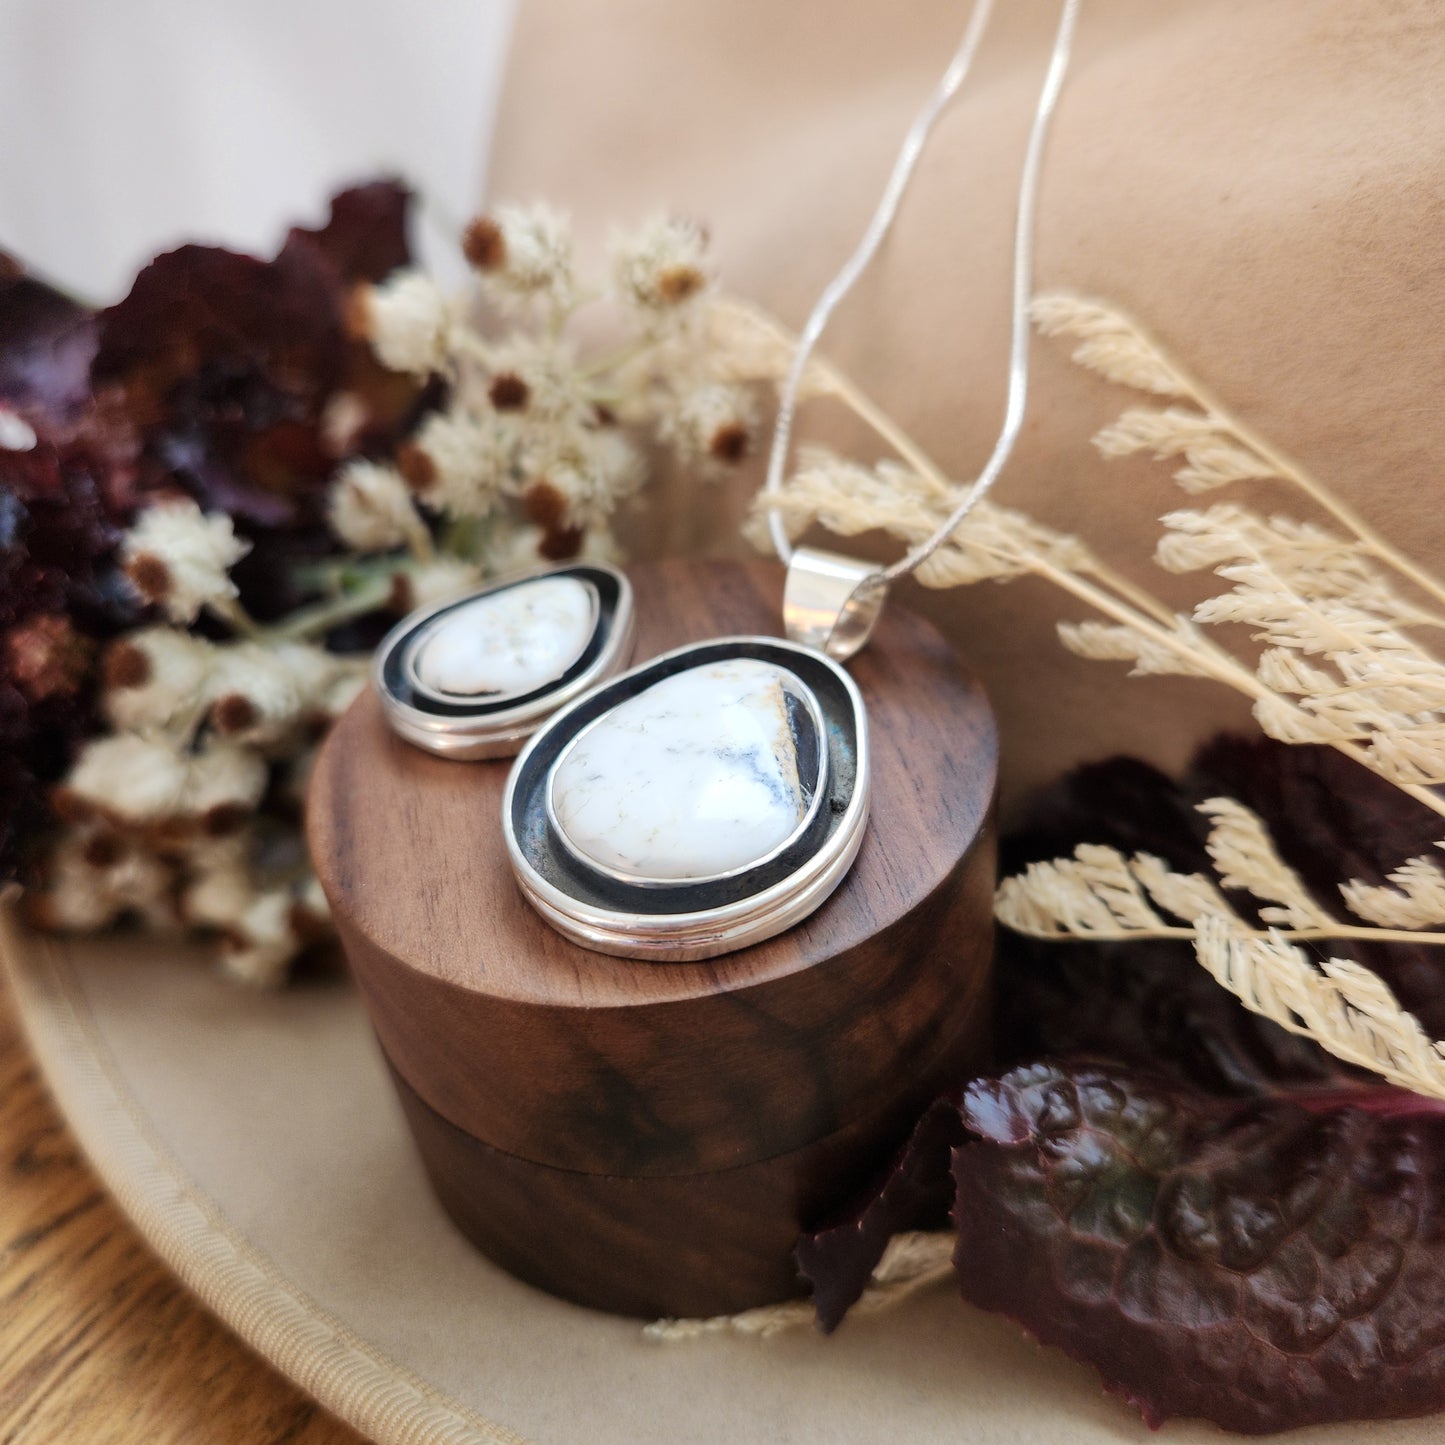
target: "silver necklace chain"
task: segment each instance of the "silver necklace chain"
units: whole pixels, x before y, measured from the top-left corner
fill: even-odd
[[[1068,65],[1080,0],[1064,0],[1050,61],[1035,110],[1020,180],[1014,238],[1010,347],[1004,420],[991,455],[956,507],[934,533],[876,576],[889,583],[913,571],[941,547],[998,480],[1015,446],[1025,414],[1029,367],[1028,307],[1031,294],[1037,198],[1043,148]],[[821,294],[802,331],[780,395],[765,484],[766,494],[775,498],[782,488],[800,387],[810,357],[834,311],[869,265],[894,222],[904,193],[928,139],[941,114],[967,76],[993,10],[994,0],[976,0],[965,34],[949,66],[909,128],[880,201],[857,248]],[[769,528],[774,547],[783,563],[791,561],[794,552],[775,501],[769,511]]]

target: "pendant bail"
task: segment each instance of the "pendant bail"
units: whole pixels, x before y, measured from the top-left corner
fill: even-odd
[[[881,613],[887,595],[888,581],[876,564],[817,549],[796,547],[787,566],[783,606],[785,629],[788,638],[825,654],[839,663],[848,660],[866,644]]]

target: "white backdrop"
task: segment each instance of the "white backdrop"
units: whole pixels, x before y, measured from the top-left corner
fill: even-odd
[[[320,220],[326,197],[344,182],[384,170],[403,173],[422,192],[418,233],[430,261],[445,264],[437,233],[467,216],[480,200],[511,15],[511,0],[0,0],[0,245],[90,300],[116,300],[145,259],[179,240],[194,239],[265,251],[274,248],[287,222]]]

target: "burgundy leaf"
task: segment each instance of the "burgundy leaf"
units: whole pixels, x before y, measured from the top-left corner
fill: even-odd
[[[1187,1091],[1113,1065],[1038,1064],[969,1086],[963,1118],[975,1139],[955,1151],[957,1270],[965,1299],[1013,1318],[1040,1339],[1099,1369],[1108,1388],[1126,1396],[1153,1426],[1176,1415],[1203,1416],[1229,1429],[1257,1433],[1325,1422],[1422,1414],[1445,1407],[1445,1317],[1439,1309],[1445,1255],[1445,1106],[1385,1089],[1360,1091],[1307,1108],[1287,1099],[1229,1100]]]
[[[800,1240],[795,1253],[800,1275],[811,1283],[818,1324],[826,1332],[832,1332],[861,1295],[892,1236],[908,1230],[944,1227],[953,1193],[950,1166],[952,1151],[965,1138],[956,1098],[936,1101],[918,1122],[913,1134],[882,1176],[875,1190],[862,1205]]]
[[[964,1294],[1092,1365],[1153,1422],[1193,1414],[1244,1432],[1445,1410],[1445,1105],[1392,1088],[1248,1011],[1201,970],[1187,943],[1036,941],[1003,931],[999,937],[997,1057],[1020,1067],[961,1090],[964,1142],[953,1152],[958,1271]],[[1181,871],[1209,870],[1200,800],[1226,793],[1256,810],[1323,906],[1346,919],[1337,884],[1354,876],[1374,882],[1445,835],[1438,816],[1328,749],[1224,738],[1204,749],[1182,783],[1125,758],[1082,769],[1043,794],[1001,848],[1005,872],[1090,842],[1158,855]],[[869,1197],[798,1246],[826,1329],[857,1299],[891,1232],[916,1227],[947,1187],[939,1142],[950,1126],[945,1098]],[[1353,956],[1382,974],[1437,1038],[1445,1033],[1445,952],[1435,947],[1328,943],[1329,953]],[[1249,916],[1248,894],[1231,898]]]
[[[378,180],[349,188],[332,198],[328,222],[318,229],[292,228],[286,245],[306,243],[318,249],[333,265],[343,283],[380,282],[392,271],[409,263],[410,256],[406,231],[412,192],[396,180]]]

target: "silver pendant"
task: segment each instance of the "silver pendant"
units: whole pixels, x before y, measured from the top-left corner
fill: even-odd
[[[769,637],[734,637],[690,645],[662,655],[600,687],[556,715],[535,734],[513,766],[503,801],[502,824],[511,861],[525,897],[553,927],[578,944],[605,953],[667,961],[708,958],[769,938],[815,911],[843,878],[861,846],[870,803],[867,734],[863,700],[848,673],[818,651]]]
[[[871,631],[886,592],[870,566],[825,554],[798,552],[790,569],[784,604],[791,640],[755,636],[714,639],[668,652],[588,692],[540,726],[511,768],[500,820],[512,865],[524,895],[548,923],[575,943],[605,953],[662,961],[707,959],[773,937],[814,912],[843,880],[861,845],[868,817],[870,785],[866,712],[858,687],[834,658],[852,656]]]
[[[619,570],[602,564],[575,563],[495,583],[462,597],[408,616],[385,637],[376,655],[372,676],[390,726],[408,742],[440,756],[462,760],[511,756],[550,715],[626,667],[631,656],[636,628],[630,583]]]

